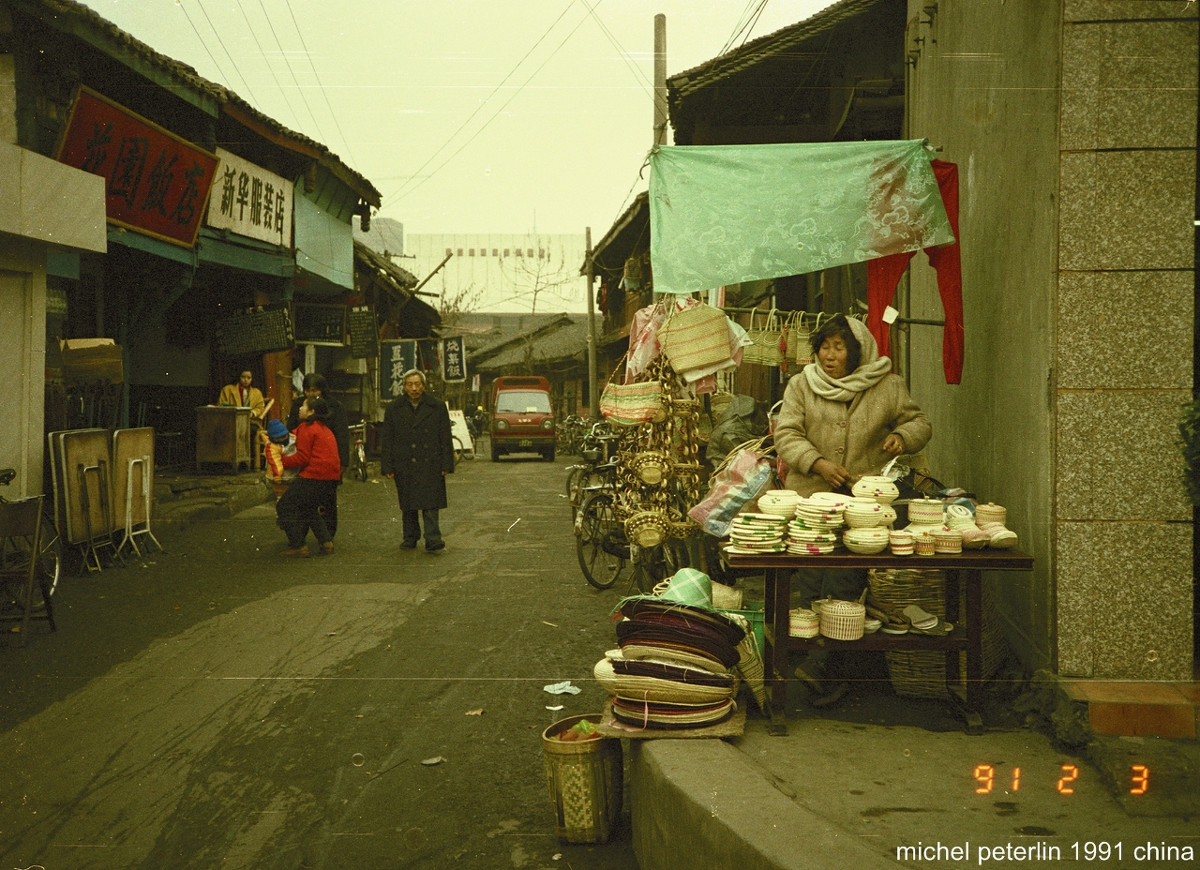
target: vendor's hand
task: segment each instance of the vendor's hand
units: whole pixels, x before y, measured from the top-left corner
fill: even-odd
[[[829,486],[831,490],[850,482],[852,475],[845,467],[823,458],[818,460],[813,464],[812,470],[821,475]]]
[[[895,433],[887,435],[881,448],[888,454],[894,457],[903,454],[906,449],[905,444],[902,437]]]
[[[394,478],[394,474],[392,473],[387,473],[383,474],[383,476],[388,479],[392,479]]]

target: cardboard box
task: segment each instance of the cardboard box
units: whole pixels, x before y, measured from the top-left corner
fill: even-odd
[[[69,381],[92,382],[97,381],[114,384],[123,383],[123,363],[122,348],[111,339],[105,338],[60,339],[60,347],[63,364],[63,379]]]

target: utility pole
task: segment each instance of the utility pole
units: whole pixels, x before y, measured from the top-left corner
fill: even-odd
[[[594,309],[594,300],[593,283],[594,279],[593,256],[591,237],[591,229],[589,225],[586,229],[585,241],[586,245],[586,288],[588,323],[588,333],[587,340],[589,417],[594,420],[599,420],[596,346],[597,342]]]
[[[666,145],[666,133],[668,121],[666,75],[666,16],[660,13],[654,16],[654,88],[653,111],[653,146]]]

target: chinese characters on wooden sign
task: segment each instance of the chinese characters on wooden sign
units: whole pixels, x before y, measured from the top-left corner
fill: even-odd
[[[110,222],[186,247],[193,246],[217,167],[216,156],[186,141],[91,90],[81,87],[58,152],[58,161],[106,178],[106,214]]]
[[[447,383],[461,383],[466,381],[466,365],[464,341],[463,336],[447,337],[442,340],[442,348],[443,380]]]
[[[216,153],[220,160],[213,194],[209,203],[207,221],[208,226],[226,229],[238,234],[278,245],[291,247],[292,202],[294,187],[293,183],[219,147]]]

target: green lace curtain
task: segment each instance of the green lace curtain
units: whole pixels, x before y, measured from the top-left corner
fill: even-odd
[[[656,292],[685,294],[729,284],[804,273],[955,242],[923,140],[714,146],[660,146],[651,152],[649,191],[652,265]]]

